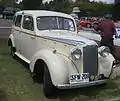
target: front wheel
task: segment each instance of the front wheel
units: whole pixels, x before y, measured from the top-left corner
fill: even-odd
[[[43,90],[46,97],[50,97],[53,96],[56,92],[55,91],[56,89],[51,80],[51,77],[47,66],[45,64],[44,69],[44,74],[43,81],[44,79],[43,86]]]

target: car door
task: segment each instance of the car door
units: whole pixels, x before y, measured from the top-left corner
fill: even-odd
[[[26,59],[30,60],[34,53],[35,53],[36,47],[36,40],[34,26],[34,21],[32,16],[30,15],[24,15],[23,18],[22,29],[21,33],[22,37],[22,47],[23,45],[22,49],[22,53]]]
[[[19,54],[21,54],[21,50],[19,49],[21,49],[20,44],[20,40],[21,34],[20,36],[21,26],[22,15],[16,15],[14,18],[12,28],[12,32],[14,39],[16,50]]]

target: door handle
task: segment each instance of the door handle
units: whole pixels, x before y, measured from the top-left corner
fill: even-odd
[[[31,37],[32,40],[36,38],[35,37]]]

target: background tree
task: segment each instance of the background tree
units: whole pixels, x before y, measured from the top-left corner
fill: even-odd
[[[42,9],[55,11],[62,12],[70,14],[72,11],[74,6],[75,8],[76,6],[79,7],[79,8],[81,12],[80,11],[79,16],[103,16],[105,13],[110,12],[111,14],[111,10],[112,11],[115,17],[117,18],[119,17],[120,19],[120,12],[119,14],[120,8],[120,4],[106,4],[101,2],[97,3],[99,2],[89,2],[89,0],[78,0],[74,3],[69,1],[72,1],[70,0],[58,0],[50,1],[48,4],[47,2],[43,4],[42,5],[42,0],[23,0],[23,2],[19,4],[17,4],[16,5],[15,0],[2,0],[2,3],[0,5],[1,7],[0,8],[9,7],[7,6],[15,7],[19,7],[23,9]]]
[[[102,2],[96,3],[98,2],[81,2],[83,3],[79,2],[75,2],[77,3],[72,4],[71,8],[72,6],[72,8],[76,6],[79,7],[80,11],[81,11],[79,15],[80,16],[102,16],[106,13],[111,12],[112,8],[113,8],[113,4],[106,4]]]
[[[0,1],[0,14],[2,14],[3,9],[4,11],[4,6],[3,1]]]
[[[32,10],[40,9],[41,3],[42,5],[42,0],[23,0],[22,2],[24,10],[25,9],[30,9],[28,10],[34,9]]]
[[[3,3],[5,7],[9,6],[13,7],[13,6],[15,2],[14,0],[2,0]]]
[[[51,1],[48,3],[43,4],[42,9],[52,10],[53,11],[62,12],[66,13],[69,12],[70,3],[69,0],[53,0],[55,1]]]
[[[89,0],[76,0],[76,2],[82,3],[83,2],[89,2]]]
[[[116,3],[113,8],[113,15],[115,18],[116,19],[120,20],[120,3]]]

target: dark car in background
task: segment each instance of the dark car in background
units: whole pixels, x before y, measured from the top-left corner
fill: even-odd
[[[4,19],[5,17],[7,19],[8,18],[12,18],[16,12],[22,10],[19,8],[7,7],[3,10],[2,14]]]
[[[14,13],[15,13],[19,11],[21,11],[21,9],[19,8],[14,8]]]
[[[14,16],[14,9],[11,7],[7,7],[3,10],[2,14],[4,19],[5,18],[10,17],[10,16]]]
[[[0,8],[0,15],[1,15],[4,9],[5,8]]]

